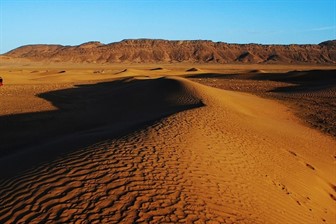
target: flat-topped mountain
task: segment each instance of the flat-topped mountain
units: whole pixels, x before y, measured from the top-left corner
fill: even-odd
[[[104,44],[96,41],[84,43],[77,46],[47,45],[28,45],[17,48],[4,54],[6,56],[17,58],[24,58],[36,61],[63,62],[88,63],[120,63],[124,62],[143,63],[161,63],[180,62],[203,63],[266,63],[289,64],[336,64],[336,40],[326,41],[316,45],[311,44],[299,45],[272,45],[250,44],[232,44],[221,42],[215,42],[203,40],[179,41],[174,41],[154,39],[129,39],[118,42],[108,44]]]

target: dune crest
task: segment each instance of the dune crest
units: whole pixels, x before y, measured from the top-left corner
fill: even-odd
[[[0,117],[0,122],[8,129],[0,137],[3,146],[0,152],[0,156],[10,156],[0,159],[0,167],[9,171],[4,173],[0,173],[0,176],[17,172],[25,165],[17,166],[18,161],[27,166],[39,163],[65,152],[128,132],[142,127],[147,124],[166,116],[188,109],[203,106],[202,102],[196,95],[196,90],[190,86],[185,85],[176,80],[162,77],[156,78],[149,78],[139,77],[133,78],[129,77],[109,82],[87,85],[79,85],[73,88],[58,90],[39,94],[39,97],[52,104],[54,110]],[[45,127],[44,131],[36,135],[39,130],[41,121]],[[25,130],[13,136],[13,132],[19,128]]]
[[[136,108],[147,108],[146,113],[153,113],[154,106],[164,100],[164,105],[197,105],[201,102],[205,106],[187,110],[181,110],[146,127],[121,137],[102,141],[68,154],[54,161],[40,165],[22,175],[2,180],[0,184],[0,200],[1,204],[0,223],[31,222],[67,222],[84,221],[110,223],[135,223],[139,222],[158,223],[190,223],[194,222],[241,223],[335,223],[335,160],[335,140],[303,125],[283,106],[275,102],[247,94],[221,90],[204,86],[182,78],[158,78],[153,81],[144,81],[126,88],[129,94],[150,88],[156,93],[163,89],[166,94],[155,96],[144,94],[150,97],[147,101],[139,96],[135,100],[143,99]]]

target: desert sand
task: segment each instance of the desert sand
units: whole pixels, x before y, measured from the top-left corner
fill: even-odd
[[[256,65],[138,64],[93,65],[89,64],[47,64],[7,58],[1,60],[1,75],[4,79],[4,86],[0,87],[0,171],[0,223],[201,223],[336,223],[336,141],[334,133],[314,126],[306,116],[299,116],[299,107],[291,103],[299,98],[274,97],[269,88],[278,88],[296,85],[285,80],[254,80],[266,74],[287,74],[291,71],[297,71],[334,70],[336,66],[280,65]],[[328,91],[324,91],[331,103],[335,103],[335,83],[329,82]],[[294,96],[288,89],[281,89]],[[226,79],[236,75],[240,78]]]

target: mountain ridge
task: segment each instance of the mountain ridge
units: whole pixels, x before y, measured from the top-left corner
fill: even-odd
[[[45,44],[27,45],[19,47],[8,52],[2,55],[17,58],[25,58],[34,61],[64,62],[85,63],[121,63],[125,62],[140,63],[166,63],[181,62],[204,63],[235,63],[296,64],[336,64],[336,40],[325,41],[318,44],[312,44],[268,45],[251,43],[249,44],[240,44],[220,42],[214,42],[210,40],[174,40],[152,39],[126,39],[119,42],[114,42],[106,44],[96,41],[92,41],[73,46],[67,46],[55,44]]]

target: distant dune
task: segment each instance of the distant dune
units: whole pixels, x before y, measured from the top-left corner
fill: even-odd
[[[135,63],[180,62],[203,63],[247,63],[252,64],[256,63],[267,64],[336,64],[336,41],[326,41],[316,45],[271,45],[249,44],[230,44],[222,42],[216,42],[200,40],[186,41],[176,41],[145,39],[133,39],[107,44],[103,44],[99,42],[90,42],[75,46],[49,45],[30,45],[19,47],[3,55],[15,58],[23,58],[35,61],[67,62],[84,63],[113,63],[130,62]]]

